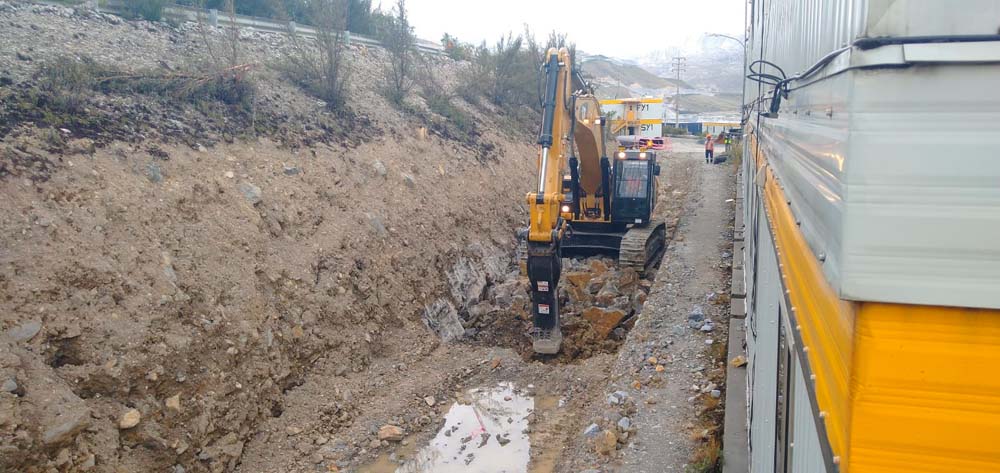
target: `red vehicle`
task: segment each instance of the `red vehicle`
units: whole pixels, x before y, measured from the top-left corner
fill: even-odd
[[[671,146],[669,138],[663,137],[658,137],[648,138],[644,137],[639,139],[640,145],[648,149],[657,150],[669,150]]]

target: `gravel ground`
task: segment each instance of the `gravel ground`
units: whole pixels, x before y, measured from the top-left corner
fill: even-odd
[[[567,458],[565,472],[597,467],[599,471],[643,472],[685,471],[700,452],[716,436],[719,411],[712,390],[722,390],[719,353],[724,353],[730,277],[733,206],[725,201],[734,193],[733,164],[706,165],[698,144],[692,140],[674,140],[674,153],[665,166],[666,181],[688,192],[675,191],[665,197],[683,200],[683,212],[641,316],[629,335],[610,373],[606,393],[622,392],[634,401],[635,412],[628,417],[632,429],[619,455],[610,459],[594,452],[593,441],[583,436],[576,441],[573,458]],[[607,409],[608,399],[602,398],[587,409],[605,414],[594,418],[595,423],[614,421],[621,415]],[[694,323],[688,319],[697,306],[705,319]],[[711,331],[701,331],[707,320],[713,322]]]

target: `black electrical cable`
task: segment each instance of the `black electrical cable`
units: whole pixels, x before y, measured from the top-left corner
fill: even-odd
[[[852,45],[862,50],[866,50],[880,47],[888,45],[895,45],[925,43],[943,43],[966,42],[991,42],[1000,41],[1000,34],[982,34],[980,35],[935,35],[892,37],[860,38],[854,41]]]

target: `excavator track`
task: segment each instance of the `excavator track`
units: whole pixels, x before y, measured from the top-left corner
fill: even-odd
[[[621,241],[619,256],[619,264],[623,267],[630,267],[636,270],[640,275],[645,276],[647,269],[654,267],[662,256],[666,246],[666,223],[660,220],[653,220],[649,225],[642,227],[636,227],[630,228]]]

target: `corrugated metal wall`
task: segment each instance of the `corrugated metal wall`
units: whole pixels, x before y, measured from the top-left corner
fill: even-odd
[[[813,411],[807,390],[806,377],[797,358],[794,358],[792,373],[793,377],[792,412],[791,420],[792,424],[790,440],[793,447],[790,448],[790,467],[787,471],[791,473],[826,473]]]
[[[753,26],[750,44],[750,60],[761,59],[761,44],[765,44],[762,58],[780,66],[790,76],[809,67],[829,52],[848,44],[864,32],[869,0],[754,0],[753,5]]]
[[[755,231],[758,251],[752,303],[747,309],[747,347],[749,359],[748,380],[750,387],[750,460],[751,472],[774,472],[777,402],[776,397],[778,378],[777,370],[778,352],[778,323],[780,315],[779,307],[783,294],[773,243],[766,221],[758,221]],[[759,210],[760,215],[764,215],[763,210]],[[753,187],[749,180],[747,185]]]

